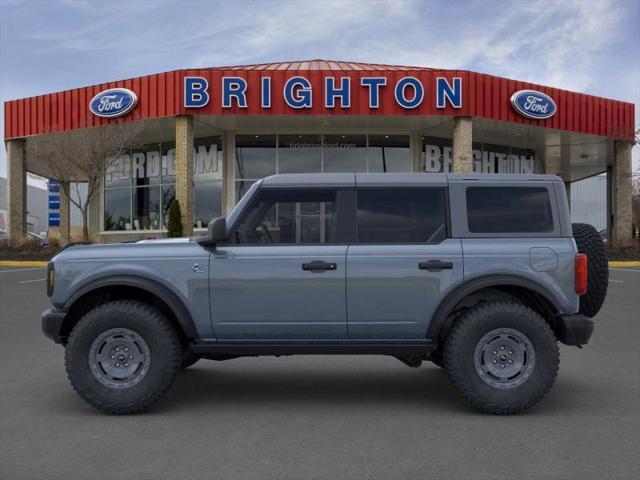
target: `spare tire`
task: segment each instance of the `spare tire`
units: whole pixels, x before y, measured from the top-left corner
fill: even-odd
[[[573,223],[572,227],[574,239],[579,253],[583,253],[587,255],[587,294],[580,296],[580,305],[579,312],[589,317],[594,317],[600,310],[604,302],[607,292],[609,275],[607,253],[603,242],[599,233],[592,225],[580,223]]]

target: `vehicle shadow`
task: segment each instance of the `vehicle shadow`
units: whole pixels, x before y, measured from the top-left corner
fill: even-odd
[[[405,408],[433,408],[445,411],[474,412],[463,403],[458,394],[448,380],[444,371],[427,363],[418,369],[405,368],[377,370],[373,369],[365,371],[352,369],[342,370],[335,369],[321,370],[316,367],[311,370],[284,368],[262,368],[258,371],[251,367],[226,369],[224,362],[205,365],[201,363],[181,373],[170,392],[153,411],[157,412],[211,405],[218,408],[229,406],[250,408],[270,406],[293,407],[297,409],[338,406],[387,406],[391,404],[401,405]]]

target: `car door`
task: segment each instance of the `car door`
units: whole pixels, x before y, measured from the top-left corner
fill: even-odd
[[[329,339],[346,338],[346,242],[341,242],[338,226],[339,192],[335,189],[264,189],[259,190],[231,231],[231,244],[217,245],[212,255],[211,282],[211,305],[214,334],[219,339]]]
[[[447,238],[446,191],[444,187],[420,187],[402,188],[377,187],[357,189],[356,240],[347,250],[347,281],[348,333],[350,338],[367,339],[424,339],[430,319],[443,295],[453,284],[462,281],[463,271],[461,243],[459,239]]]

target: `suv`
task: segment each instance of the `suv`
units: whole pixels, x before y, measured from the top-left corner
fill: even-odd
[[[452,383],[470,404],[486,412],[504,414],[521,412],[539,401],[550,390],[559,369],[558,341],[579,347],[589,341],[595,315],[605,299],[608,275],[606,256],[598,231],[585,224],[571,225],[565,187],[560,177],[543,175],[391,174],[346,174],[276,175],[254,183],[227,218],[212,220],[204,237],[67,247],[48,264],[48,291],[53,307],[43,313],[42,326],[45,335],[66,347],[66,369],[73,388],[88,403],[104,411],[121,414],[141,412],[158,400],[170,387],[179,371],[201,359],[226,360],[244,356],[306,354],[383,354],[395,357],[412,368],[427,360],[445,368]]]

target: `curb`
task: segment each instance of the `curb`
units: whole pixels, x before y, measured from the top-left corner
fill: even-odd
[[[44,261],[22,261],[0,260],[0,267],[46,267],[48,262]]]
[[[609,263],[609,267],[640,267],[640,261],[610,261]]]
[[[44,261],[20,261],[0,260],[0,267],[16,267],[20,266],[27,267],[46,267],[48,262]],[[640,267],[640,261],[610,261],[608,263],[609,267]]]

